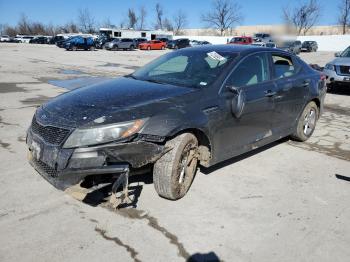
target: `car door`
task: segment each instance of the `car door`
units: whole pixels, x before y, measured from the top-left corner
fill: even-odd
[[[302,67],[294,56],[285,53],[277,52],[271,53],[272,68],[274,81],[277,87],[276,94],[274,98],[275,108],[273,119],[273,131],[282,135],[289,135],[295,124],[300,112],[303,109],[305,98],[308,94],[308,88],[311,83],[311,79],[304,75],[303,72]]]
[[[225,159],[242,153],[251,150],[254,146],[262,144],[270,140],[272,136],[271,127],[271,119],[274,109],[274,103],[273,99],[276,87],[274,83],[271,79],[270,66],[270,60],[267,52],[261,52],[252,54],[242,60],[236,67],[224,83],[220,93],[222,100],[221,108],[222,112],[215,136],[215,143],[220,148],[221,154],[226,155]]]

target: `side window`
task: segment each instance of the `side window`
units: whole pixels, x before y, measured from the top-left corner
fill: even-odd
[[[272,57],[274,72],[275,79],[276,78],[283,78],[292,76],[296,74],[297,72],[297,67],[293,62],[292,58],[290,56],[286,55],[277,55],[273,54]]]
[[[228,85],[232,85],[236,87],[248,86],[260,83],[266,81],[270,80],[269,75],[269,61],[267,53],[259,53],[257,54],[251,55],[244,59],[232,73],[227,82]]]

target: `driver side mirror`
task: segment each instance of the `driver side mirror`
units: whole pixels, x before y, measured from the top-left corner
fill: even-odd
[[[234,116],[234,117],[239,118],[242,114],[245,104],[245,94],[242,88],[237,87],[230,85],[227,86],[228,90],[234,94],[234,96],[231,101],[231,111]]]
[[[237,95],[239,95],[240,90],[241,89],[232,85],[227,85],[228,90],[234,94]]]
[[[333,55],[336,57],[340,57],[340,52],[337,52]]]

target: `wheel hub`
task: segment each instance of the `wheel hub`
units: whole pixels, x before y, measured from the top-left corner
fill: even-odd
[[[314,109],[312,108],[305,116],[304,118],[303,131],[306,136],[309,136],[311,134],[315,127],[316,121],[316,113]]]

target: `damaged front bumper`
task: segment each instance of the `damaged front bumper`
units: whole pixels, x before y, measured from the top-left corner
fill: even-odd
[[[29,149],[28,158],[30,163],[39,173],[44,178],[58,189],[64,190],[81,182],[86,177],[90,175],[95,175],[116,174],[123,173],[130,169],[137,169],[147,165],[153,163],[157,160],[167,151],[164,145],[154,143],[141,140],[132,142],[118,143],[111,143],[97,146],[71,149],[67,149],[63,148],[59,145],[53,145],[47,142],[29,129],[27,135],[27,144]]]

